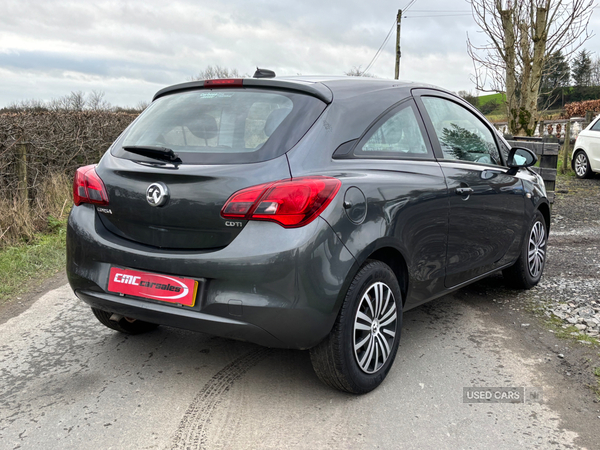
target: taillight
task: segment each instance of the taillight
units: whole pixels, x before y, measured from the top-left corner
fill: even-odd
[[[224,206],[221,212],[222,217],[230,219],[260,220],[276,222],[286,228],[301,227],[313,221],[331,202],[339,190],[341,183],[338,179],[321,176],[312,176],[274,182],[259,185],[240,190],[231,196]]]
[[[108,194],[102,181],[95,170],[96,165],[90,165],[78,168],[75,174],[73,186],[73,199],[76,206],[78,206],[83,203],[91,203],[99,205],[108,205]]]

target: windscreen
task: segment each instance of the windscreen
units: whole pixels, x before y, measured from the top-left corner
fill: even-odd
[[[167,95],[156,100],[132,125],[113,149],[114,156],[146,161],[145,157],[126,151],[122,147],[159,147],[173,150],[184,163],[208,164],[246,163],[263,161],[277,157],[292,148],[306,132],[326,107],[325,103],[311,96],[292,92],[257,89],[238,88],[234,89],[205,89]]]

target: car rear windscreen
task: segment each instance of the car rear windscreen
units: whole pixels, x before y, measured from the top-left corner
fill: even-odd
[[[205,89],[167,95],[154,101],[126,131],[113,148],[112,155],[134,160],[149,161],[145,156],[126,151],[123,147],[144,147],[170,149],[177,154],[183,163],[196,164],[232,164],[258,162],[272,159],[286,152],[296,144],[325,109],[326,104],[317,98],[308,95],[287,91],[241,88],[229,89]]]

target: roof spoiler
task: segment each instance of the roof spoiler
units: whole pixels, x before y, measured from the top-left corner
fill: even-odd
[[[203,89],[223,88],[236,86],[240,88],[244,87],[271,88],[295,91],[307,94],[317,98],[328,104],[333,100],[333,95],[330,89],[321,83],[294,81],[266,78],[261,79],[255,78],[245,78],[241,79],[237,79],[235,83],[228,83],[223,80],[217,83],[217,80],[197,81],[188,82],[166,87],[160,90],[154,95],[153,100],[174,93]]]

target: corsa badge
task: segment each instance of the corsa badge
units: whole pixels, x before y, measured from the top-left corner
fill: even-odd
[[[169,198],[169,194],[167,186],[161,182],[156,182],[149,185],[146,191],[146,198],[148,203],[152,206],[158,207],[166,204]]]

